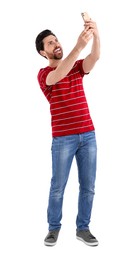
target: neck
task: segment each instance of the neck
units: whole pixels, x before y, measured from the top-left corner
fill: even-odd
[[[57,60],[49,59],[49,66],[52,67],[57,67],[62,61],[62,59]]]

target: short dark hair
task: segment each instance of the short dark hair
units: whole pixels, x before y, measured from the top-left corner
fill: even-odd
[[[54,33],[50,30],[46,29],[47,30],[44,30],[38,34],[38,36],[36,38],[35,42],[36,48],[39,54],[40,54],[40,50],[44,50],[44,46],[43,41],[44,38],[50,35],[52,35],[56,37]]]

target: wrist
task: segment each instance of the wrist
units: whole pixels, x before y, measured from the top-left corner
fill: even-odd
[[[99,34],[98,33],[94,34],[96,33],[93,33],[93,36],[95,40],[99,40]]]

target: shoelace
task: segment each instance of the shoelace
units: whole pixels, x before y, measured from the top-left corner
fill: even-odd
[[[55,238],[56,232],[54,232],[54,231],[50,233],[48,237],[49,238]]]
[[[96,238],[91,234],[89,230],[86,230],[86,232],[89,238],[94,239]]]
[[[49,238],[53,238],[54,239],[55,238],[54,234],[51,234],[47,237]]]

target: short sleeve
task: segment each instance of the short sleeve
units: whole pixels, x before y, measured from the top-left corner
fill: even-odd
[[[78,69],[79,70],[82,77],[85,75],[89,74],[90,73],[85,73],[83,69],[83,60],[85,59],[81,59],[77,61],[76,60],[76,64]]]
[[[40,70],[37,77],[40,87],[44,93],[45,90],[47,86],[48,87],[46,84],[46,78],[50,71],[51,71],[50,67],[45,67],[47,68],[40,69]]]

